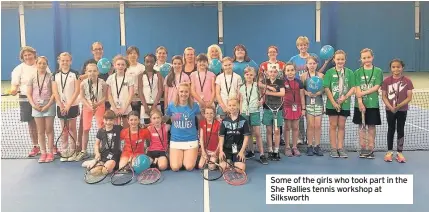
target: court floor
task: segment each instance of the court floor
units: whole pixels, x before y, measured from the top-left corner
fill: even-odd
[[[356,153],[349,153],[349,159],[335,159],[327,156],[319,157],[282,158],[280,162],[272,162],[268,165],[264,166],[252,159],[247,161],[249,181],[246,185],[237,187],[229,185],[222,180],[205,183],[198,170],[190,172],[182,171],[176,173],[165,171],[162,181],[154,185],[145,186],[135,183],[120,187],[112,186],[108,180],[96,185],[88,185],[83,180],[84,169],[80,167],[80,163],[60,163],[58,159],[54,163],[46,164],[38,164],[37,160],[23,159],[1,160],[1,186],[2,190],[1,205],[2,211],[12,212],[53,211],[71,212],[80,211],[152,211],[214,212],[233,211],[259,212],[269,210],[283,211],[296,209],[301,212],[312,211],[328,211],[340,209],[350,212],[366,210],[374,211],[381,210],[392,212],[400,211],[421,212],[426,211],[429,194],[429,165],[429,151],[416,152],[405,152],[408,162],[404,164],[399,164],[395,162],[387,164],[382,159],[384,152],[378,152],[376,160],[358,159]],[[265,205],[266,185],[265,174],[414,174],[414,205]],[[397,198],[401,198],[401,191],[397,190]]]

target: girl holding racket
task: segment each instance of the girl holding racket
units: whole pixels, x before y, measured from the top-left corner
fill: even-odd
[[[168,149],[168,133],[170,129],[169,125],[162,123],[162,114],[160,110],[155,108],[156,109],[151,110],[150,115],[150,124],[147,128],[150,134],[150,144],[147,150],[147,155],[150,159],[152,164],[156,165],[157,168],[162,171],[168,169],[168,159],[167,155]]]
[[[283,113],[283,117],[285,120],[284,130],[285,150],[285,155],[289,157],[296,156],[300,156],[301,154],[297,147],[299,136],[299,121],[301,117],[305,116],[306,112],[306,108],[304,94],[304,87],[302,81],[299,79],[295,78],[296,74],[296,69],[293,63],[287,62],[285,69],[285,80],[284,85],[285,89],[284,102]],[[292,150],[290,147],[290,131],[292,131]]]
[[[121,120],[123,128],[127,128],[128,126],[127,114],[132,111],[131,104],[134,92],[134,80],[125,74],[126,71],[129,66],[129,61],[124,57],[120,55],[113,58],[113,64],[115,69],[115,73],[109,76],[106,82],[108,86],[107,93],[108,97],[111,107],[111,109],[116,115],[119,120],[118,120],[117,124],[121,125]]]
[[[406,120],[407,112],[409,108],[408,104],[412,99],[413,94],[412,91],[414,88],[412,81],[407,77],[402,75],[405,64],[401,59],[395,59],[390,62],[390,67],[392,75],[385,79],[382,86],[382,95],[383,101],[386,106],[386,114],[388,126],[387,139],[388,151],[383,158],[387,162],[392,162],[393,152],[393,144],[395,129],[397,132],[397,151],[396,158],[397,162],[402,163],[407,162],[403,154],[402,154],[404,142],[404,129]]]
[[[142,64],[138,62],[139,56],[140,56],[140,52],[138,48],[134,46],[129,46],[126,52],[128,61],[129,61],[130,65],[127,69],[126,71],[126,75],[134,80],[134,94],[132,99],[131,106],[133,111],[141,112],[141,99],[140,101],[138,90],[139,92],[138,85],[138,76],[144,72],[146,67]]]
[[[165,110],[170,103],[174,102],[177,95],[178,88],[180,84],[184,83],[188,83],[188,85],[191,81],[189,76],[183,72],[183,61],[182,56],[178,55],[177,55],[172,58],[172,67],[169,73],[164,81],[164,92],[165,96],[164,98],[166,103],[164,104]]]
[[[170,103],[166,110],[166,116],[171,118],[172,125],[171,130],[170,153],[170,166],[173,171],[178,171],[184,166],[186,170],[191,171],[193,170],[196,164],[198,153],[198,138],[196,124],[196,119],[200,117],[200,108],[198,104],[194,102],[190,96],[191,92],[190,85],[181,83],[178,88],[178,93],[174,102]]]
[[[214,105],[215,95],[216,94],[215,89],[215,81],[216,77],[213,72],[208,71],[208,60],[207,55],[201,54],[197,56],[197,71],[192,73],[190,76],[191,81],[192,91],[193,97],[196,102],[199,103],[201,109],[212,106]]]
[[[344,147],[346,118],[350,115],[351,101],[350,97],[355,93],[355,76],[352,70],[346,67],[345,68],[346,58],[346,53],[342,50],[337,50],[334,54],[333,58],[335,65],[335,67],[329,69],[324,76],[323,85],[327,96],[326,107],[326,114],[329,118],[329,136],[331,148],[330,156],[334,158],[346,158],[348,157]]]
[[[316,57],[311,56],[307,58],[307,71],[301,74],[301,80],[304,84],[305,89],[304,89],[306,109],[307,129],[307,137],[308,141],[307,154],[309,156],[313,156],[314,154],[318,156],[323,156],[323,152],[320,148],[321,130],[322,118],[323,112],[323,100],[322,96],[323,92],[323,86],[320,86],[320,90],[315,93],[310,92],[307,86],[311,83],[312,77],[318,77],[322,81],[323,77],[322,73],[316,71],[318,65],[318,61]]]
[[[216,82],[216,97],[218,104],[217,113],[221,119],[224,119],[228,110],[227,106],[229,98],[236,97],[239,92],[238,86],[242,84],[242,78],[237,74],[233,72],[233,59],[229,57],[224,57],[222,60],[222,65],[223,73],[219,74],[216,79],[215,84]]]
[[[381,125],[381,120],[379,108],[379,97],[378,90],[380,89],[383,79],[383,72],[380,68],[373,66],[373,53],[371,49],[365,48],[360,53],[360,58],[363,66],[354,72],[356,83],[356,102],[354,112],[353,123],[358,124],[360,129],[362,129],[363,121],[368,128],[368,146],[365,145],[366,130],[360,130],[359,136],[360,140],[361,152],[359,157],[362,158],[374,159],[375,157],[374,153],[376,130],[376,125]],[[366,120],[362,120],[363,117]]]
[[[200,137],[199,135],[200,140],[201,156],[199,163],[199,168],[201,169],[205,166],[208,161],[215,163],[217,163],[219,152],[219,148],[218,144],[219,142],[219,138],[220,122],[215,119],[216,114],[215,113],[215,109],[213,106],[209,106],[204,109],[204,119],[199,122],[200,130],[199,129]],[[212,168],[214,167],[209,167]]]
[[[38,139],[41,155],[38,162],[41,163],[47,162],[51,162],[54,160],[54,156],[53,152],[54,148],[54,131],[55,105],[55,100],[54,96],[52,92],[52,80],[51,82],[52,74],[47,71],[48,63],[48,59],[43,56],[37,58],[36,62],[37,66],[37,70],[36,74],[32,79],[28,81],[27,97],[32,107],[32,111],[31,115],[34,117],[36,124],[38,132]],[[48,138],[48,145],[46,145],[46,135]]]
[[[69,53],[63,51],[58,57],[58,61],[60,69],[56,72],[52,79],[52,89],[56,100],[57,110],[57,115],[61,120],[61,128],[64,129],[65,124],[71,133],[71,138],[72,140],[70,148],[67,148],[69,136],[68,133],[62,133],[62,140],[63,142],[61,146],[63,150],[68,149],[67,152],[62,153],[62,155],[72,155],[69,157],[61,157],[60,161],[64,162],[67,161],[75,161],[81,153],[75,152],[77,146],[77,141],[76,118],[80,115],[79,108],[79,104],[78,97],[80,93],[80,86],[81,82],[79,79],[79,75],[77,71],[71,69],[72,57]],[[69,152],[74,152],[73,155]]]
[[[260,157],[259,159],[262,164],[268,164],[268,161],[264,153],[264,148],[262,142],[261,134],[260,129],[261,122],[259,109],[263,102],[259,97],[258,84],[255,80],[256,72],[253,67],[247,67],[244,71],[245,84],[241,85],[239,90],[240,92],[239,96],[241,108],[241,115],[247,120],[251,127],[251,137],[255,139],[250,139],[248,146],[250,151],[246,154],[246,158],[250,158],[254,157],[254,151],[253,140],[256,140],[256,143],[259,149]]]

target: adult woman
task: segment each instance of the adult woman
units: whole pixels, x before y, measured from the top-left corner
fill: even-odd
[[[194,72],[197,70],[196,65],[195,49],[191,47],[186,47],[188,48],[185,48],[183,56],[184,60],[184,73],[188,75],[189,76]]]

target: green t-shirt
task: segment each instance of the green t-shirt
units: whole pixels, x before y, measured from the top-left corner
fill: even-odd
[[[242,97],[242,111],[244,114],[245,115],[248,109],[250,114],[251,113],[259,112],[259,106],[258,89],[257,84],[255,81],[253,84],[253,89],[250,87],[249,86],[246,90],[246,85],[244,84],[240,86],[239,90]],[[249,106],[248,104],[249,101]]]
[[[335,66],[327,71],[324,77],[323,84],[324,88],[329,88],[332,93],[335,100],[337,100],[340,96],[339,90],[340,91],[339,85],[340,77],[345,77],[342,79],[344,79],[342,95],[346,95],[349,91],[352,88],[356,86],[355,83],[355,76],[352,70],[345,67],[344,70],[343,75],[340,71],[336,72]],[[341,106],[342,106],[342,110],[350,110],[351,104],[351,98],[347,98],[343,103]],[[335,109],[332,104],[329,98],[326,102],[326,108],[329,109]]]
[[[383,73],[381,69],[377,67],[373,66],[373,68],[368,70],[367,70],[362,67],[356,70],[355,73],[355,77],[356,81],[355,85],[360,87],[361,90],[364,91],[368,90],[373,87],[377,85],[381,86],[382,85],[383,77]],[[363,96],[363,102],[366,108],[379,108],[379,95],[378,91],[377,91],[367,95]],[[359,107],[357,97],[356,100],[355,107],[357,108]]]

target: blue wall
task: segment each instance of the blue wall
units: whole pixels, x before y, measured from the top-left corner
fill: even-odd
[[[275,5],[239,5],[224,4],[224,55],[231,56],[234,45],[243,44],[248,48],[250,57],[259,63],[267,59],[267,47],[274,44],[280,48],[279,59],[286,61],[297,52],[295,41],[298,36],[304,35],[310,38],[310,52],[317,53],[322,45],[331,44],[337,49],[343,49],[348,53],[347,66],[355,70],[359,65],[359,51],[367,47],[373,49],[375,56],[375,64],[388,72],[388,62],[393,58],[399,57],[407,63],[407,71],[429,70],[429,2],[421,2],[421,40],[414,40],[414,2],[408,2],[322,2],[322,16],[321,43],[315,43],[315,2],[292,2]],[[206,53],[209,45],[216,43],[218,39],[217,10],[216,6],[190,7],[148,8],[125,8],[126,30],[126,46],[134,45],[140,48],[141,54],[154,53],[156,47],[163,45],[169,49],[169,60],[173,55],[182,54],[185,47],[192,46],[200,53]],[[80,70],[83,62],[92,56],[90,49],[91,44],[96,41],[101,41],[104,46],[105,57],[110,59],[120,52],[119,8],[85,9],[74,8],[66,10],[61,8],[62,34],[62,50],[71,52],[73,56],[72,68]],[[37,9],[25,8],[26,35],[27,45],[33,46],[39,54],[49,57],[51,70],[55,67],[53,35],[53,9]],[[18,9],[2,9],[2,79],[9,80],[12,69],[19,63],[18,56],[20,43],[19,34]],[[395,11],[401,11],[400,17]]]

